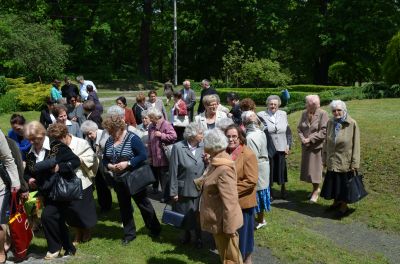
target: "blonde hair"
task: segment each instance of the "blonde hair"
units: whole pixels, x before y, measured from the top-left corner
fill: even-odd
[[[107,117],[102,123],[103,128],[112,136],[115,136],[118,131],[121,131],[126,129],[126,124],[122,118],[113,116],[109,116],[111,117]]]
[[[45,137],[46,133],[46,130],[44,126],[38,121],[32,121],[25,125],[24,130],[24,137],[30,140],[36,138],[41,138]]]
[[[305,98],[306,103],[312,104],[316,107],[319,108],[320,106],[320,99],[318,95],[307,95]]]

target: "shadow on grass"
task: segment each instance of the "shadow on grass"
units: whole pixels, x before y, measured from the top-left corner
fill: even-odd
[[[326,212],[327,206],[317,203],[310,203],[307,197],[309,192],[302,190],[287,190],[287,199],[281,199],[277,198],[272,202],[272,206],[278,208],[294,211],[298,213],[312,217],[318,217],[330,219],[335,219],[335,212]],[[318,198],[321,199],[323,198]]]
[[[184,261],[169,257],[164,259],[165,258],[159,258],[153,257],[148,260],[147,261],[148,264],[162,264],[166,263],[181,264],[186,264],[186,262]]]

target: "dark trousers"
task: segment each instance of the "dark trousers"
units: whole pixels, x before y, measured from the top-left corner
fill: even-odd
[[[99,169],[95,178],[95,183],[97,194],[98,199],[98,203],[102,211],[107,211],[111,209],[112,207],[112,196],[111,191],[108,187],[106,182],[100,170]]]
[[[194,110],[192,109],[188,110],[190,109],[186,110],[188,111],[189,119],[190,122],[193,122],[193,117],[194,113],[193,115]]]
[[[167,186],[169,181],[168,170],[168,166],[157,167],[153,167],[152,165],[152,170],[154,175],[156,179],[156,182],[153,183],[153,189],[158,189],[160,183],[164,199],[165,198],[169,198],[169,186]]]
[[[120,209],[120,213],[124,231],[124,238],[130,240],[134,239],[136,236],[136,228],[133,216],[133,208],[131,198],[133,198],[140,211],[145,224],[146,228],[148,228],[153,235],[157,235],[160,231],[161,227],[156,215],[155,211],[150,201],[147,197],[147,191],[146,189],[132,196],[131,196],[127,187],[123,182],[117,182],[114,188],[117,194],[118,201]]]
[[[44,231],[48,246],[48,251],[53,253],[62,249],[74,251],[75,247],[73,245],[69,236],[69,232],[66,224],[65,217],[69,206],[69,202],[62,202],[46,201],[45,206],[42,212],[41,219]]]

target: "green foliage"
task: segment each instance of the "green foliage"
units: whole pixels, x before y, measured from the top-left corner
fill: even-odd
[[[5,94],[0,96],[0,113],[9,113],[17,111],[17,105],[16,94],[14,91],[10,91]]]
[[[240,73],[241,80],[244,85],[248,85],[255,84],[258,88],[260,85],[267,86],[282,86],[286,85],[291,82],[291,78],[290,74],[282,70],[279,62],[268,59],[257,59],[253,61],[246,61],[242,66]]]
[[[368,98],[374,99],[377,98],[393,98],[400,97],[400,85],[398,84],[391,85],[391,86],[383,82],[371,82],[363,85],[363,91],[367,99]]]
[[[400,83],[400,32],[398,32],[390,41],[388,45],[387,44],[385,59],[382,70],[383,70],[383,74],[385,78],[385,81],[389,83],[390,84],[396,84]]]
[[[0,67],[7,71],[9,76],[25,76],[30,80],[50,80],[62,74],[65,68],[67,61],[69,47],[61,43],[61,35],[49,26],[45,24],[41,24],[27,20],[23,17],[15,15],[0,15]]]
[[[14,110],[22,111],[29,111],[36,110],[36,111],[40,110],[44,107],[46,99],[50,94],[50,84],[42,84],[38,82],[34,83],[25,83],[24,78],[19,78],[15,79],[7,78],[8,87],[8,91],[5,96],[12,96],[14,101]]]
[[[342,85],[350,85],[353,79],[352,72],[349,66],[348,66],[346,62],[340,61],[336,62],[329,66],[328,74],[330,83]]]
[[[7,89],[7,82],[5,76],[0,76],[0,95],[2,95],[6,93]]]

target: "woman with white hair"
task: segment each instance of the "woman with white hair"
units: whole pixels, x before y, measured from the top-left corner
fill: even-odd
[[[151,124],[149,126],[148,132],[149,138],[148,142],[149,162],[152,167],[155,176],[157,180],[153,185],[153,192],[157,194],[159,185],[160,183],[163,194],[161,201],[165,201],[165,199],[169,198],[169,194],[167,193],[168,173],[168,161],[166,156],[164,152],[163,145],[171,145],[176,141],[177,137],[176,133],[171,123],[164,119],[162,112],[155,108],[149,108],[148,111],[148,116],[150,120]]]
[[[285,185],[288,180],[287,175],[287,169],[286,158],[289,154],[289,152],[292,142],[292,137],[287,118],[287,115],[285,111],[279,110],[281,103],[280,97],[276,95],[270,95],[267,99],[267,109],[257,113],[258,116],[265,126],[265,130],[269,135],[276,151],[270,160],[270,186],[274,182],[281,186],[281,198],[286,198],[286,190]]]
[[[234,162],[229,154],[225,151],[228,145],[228,141],[223,132],[218,129],[213,129],[205,132],[204,141],[204,152],[210,155],[210,163],[207,168],[207,173],[198,183],[202,188],[202,193],[200,205],[200,221],[202,230],[212,233],[220,256],[221,263],[243,263],[239,247],[239,239],[237,230],[243,225],[243,220],[241,208],[239,202],[236,171]]]
[[[101,209],[101,212],[105,212],[111,210],[112,206],[112,197],[110,189],[108,187],[104,177],[104,168],[102,162],[103,154],[106,142],[109,137],[109,135],[106,130],[99,129],[97,124],[94,121],[88,120],[81,124],[81,129],[85,137],[92,149],[96,154],[99,161],[99,168],[95,177],[95,183],[97,194],[98,199],[98,203]]]
[[[196,240],[196,247],[198,248],[202,247],[201,230],[198,215],[198,210],[200,193],[194,184],[194,180],[202,176],[204,169],[203,152],[204,154],[204,144],[202,143],[203,135],[203,129],[195,122],[191,123],[185,128],[183,136],[184,140],[178,142],[173,146],[171,156],[169,170],[170,179],[169,180],[169,194],[173,202],[173,209],[176,211],[185,215],[184,221],[182,226],[185,231],[184,235],[181,241],[182,244],[190,243],[191,239],[191,230],[195,230]]]
[[[260,122],[256,114],[252,111],[246,111],[241,114],[242,124],[244,125],[246,132],[246,136],[247,146],[253,151],[256,156],[258,165],[258,178],[256,195],[257,203],[255,210],[257,214],[256,220],[257,224],[255,229],[259,229],[266,225],[266,222],[264,218],[264,211],[270,211],[270,207],[271,203],[270,198],[269,182],[270,174],[270,166],[268,157],[267,140],[265,133],[260,129]]]
[[[300,180],[313,184],[313,189],[309,197],[311,203],[317,202],[320,191],[319,185],[322,183],[322,149],[326,134],[326,126],[329,118],[327,112],[320,108],[320,100],[318,95],[309,95],[305,97],[306,103],[306,109],[301,116],[297,127],[297,131],[302,144],[302,154],[301,163]]]
[[[341,218],[350,214],[354,210],[348,209],[348,204],[354,202],[348,199],[349,185],[349,181],[354,175],[360,167],[360,134],[359,127],[356,121],[349,116],[346,105],[342,100],[333,100],[330,105],[333,116],[327,123],[326,141],[323,147],[323,165],[327,167],[327,172],[321,193],[321,197],[334,200],[333,204],[327,210],[338,210],[336,217]]]
[[[217,95],[214,94],[210,95],[205,95],[202,102],[205,108],[205,111],[195,117],[195,122],[199,123],[203,128],[204,130],[211,129],[217,127],[220,120],[227,117],[226,113],[218,110],[219,104],[219,98]]]

